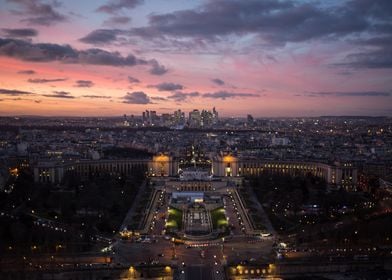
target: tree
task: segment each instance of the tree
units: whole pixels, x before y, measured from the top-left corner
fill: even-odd
[[[19,221],[12,223],[10,229],[11,238],[16,242],[19,242],[17,243],[24,241],[26,238],[27,229],[25,225]]]

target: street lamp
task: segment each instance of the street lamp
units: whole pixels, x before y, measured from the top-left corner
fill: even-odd
[[[171,241],[173,242],[173,245],[172,250],[173,248],[172,258],[173,260],[177,258],[176,253],[176,251],[175,244],[176,246],[175,242],[175,238],[173,237]]]
[[[131,275],[130,277],[133,278],[135,277],[135,268],[132,266],[130,266],[129,271]]]
[[[170,266],[165,266],[164,270],[167,275],[170,276],[172,270]]]

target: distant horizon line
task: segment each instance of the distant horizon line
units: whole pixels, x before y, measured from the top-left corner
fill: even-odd
[[[223,119],[238,118],[247,118],[247,115],[252,115],[253,118],[260,119],[271,119],[292,118],[292,119],[299,118],[345,118],[343,117],[350,118],[391,118],[392,115],[329,115],[307,116],[255,116],[251,114],[247,114],[242,116],[218,116]],[[122,118],[126,115],[128,117],[132,116],[137,117],[142,117],[142,114],[138,115],[132,114],[128,115],[128,114],[123,114],[121,115],[106,115],[102,116],[92,115],[85,116],[77,115],[36,115],[0,115],[0,118],[29,118],[27,117],[34,118]]]

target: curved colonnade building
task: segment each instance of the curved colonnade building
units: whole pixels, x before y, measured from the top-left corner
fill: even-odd
[[[355,190],[357,183],[357,168],[351,163],[336,163],[331,164],[307,161],[278,161],[255,158],[244,158],[231,155],[216,155],[211,160],[211,172],[214,177],[229,177],[256,176],[265,173],[271,174],[304,175],[311,173],[312,175],[323,178],[330,185],[337,186],[341,186],[349,190]],[[34,166],[34,178],[35,182],[43,182],[60,183],[67,172],[71,172],[76,175],[84,179],[100,174],[107,173],[114,175],[129,175],[137,170],[145,173],[153,177],[159,177],[178,176],[180,165],[178,159],[164,154],[145,159],[115,159],[85,160],[77,160],[70,162],[39,161]]]

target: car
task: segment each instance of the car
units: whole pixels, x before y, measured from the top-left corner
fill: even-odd
[[[158,254],[158,257],[164,257],[164,255],[165,254],[162,253]]]
[[[151,243],[153,242],[149,239],[145,239],[140,242],[142,243]]]
[[[367,261],[369,260],[369,256],[367,255],[354,255],[353,258],[353,260],[358,261]]]

